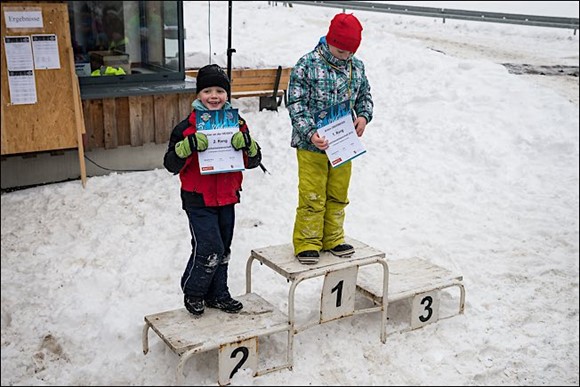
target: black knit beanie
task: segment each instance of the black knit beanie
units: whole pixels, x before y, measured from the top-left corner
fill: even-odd
[[[210,87],[216,86],[220,87],[224,89],[229,93],[230,88],[230,84],[229,79],[227,75],[220,66],[215,64],[211,64],[203,67],[199,70],[197,75],[196,82],[196,92],[199,93],[204,89]]]

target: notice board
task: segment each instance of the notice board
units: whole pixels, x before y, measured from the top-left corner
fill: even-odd
[[[75,70],[67,6],[65,3],[3,2],[1,20],[1,61],[1,155],[10,155],[78,148],[81,177],[84,187],[86,180],[82,135],[85,131],[78,81]]]

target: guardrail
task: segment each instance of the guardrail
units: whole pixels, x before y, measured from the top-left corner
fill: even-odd
[[[339,8],[353,10],[358,10],[399,14],[414,16],[418,16],[442,18],[444,23],[446,19],[458,19],[462,20],[501,23],[555,28],[574,29],[574,36],[579,27],[579,18],[557,17],[541,16],[521,14],[515,14],[492,12],[474,11],[455,9],[439,8],[381,3],[358,1],[292,1],[287,3],[306,5]]]

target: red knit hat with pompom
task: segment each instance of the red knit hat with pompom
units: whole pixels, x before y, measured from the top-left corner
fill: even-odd
[[[327,43],[340,49],[355,53],[359,47],[362,37],[362,26],[357,18],[353,14],[339,13],[332,19],[326,38]]]

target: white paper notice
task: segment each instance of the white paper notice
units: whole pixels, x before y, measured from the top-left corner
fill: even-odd
[[[332,167],[337,167],[365,153],[366,151],[359,138],[354,127],[348,101],[343,102],[318,112],[314,116],[315,122],[317,126],[317,133],[328,140],[329,146],[325,151]]]
[[[49,35],[32,35],[32,41],[35,69],[60,69],[57,35],[53,34]]]
[[[33,104],[37,103],[37,94],[35,84],[35,80],[31,42],[29,36],[9,36],[4,38],[8,76],[8,81],[11,103],[15,105],[24,104]]]
[[[18,71],[33,70],[33,60],[31,44],[29,36],[6,36],[4,40],[6,55],[7,67],[9,71]]]
[[[8,79],[11,103],[15,105],[26,104],[33,104],[37,103],[37,95],[35,85],[35,80],[34,73],[31,69],[26,71],[8,71]]]

